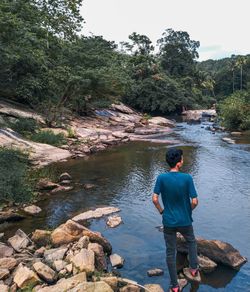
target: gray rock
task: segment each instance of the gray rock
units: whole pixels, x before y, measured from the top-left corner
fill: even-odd
[[[53,270],[48,266],[41,262],[35,262],[37,263],[33,264],[33,267],[41,279],[50,284],[54,282],[56,282],[55,281],[57,277],[55,271]]]
[[[119,216],[110,216],[109,218],[108,216],[107,225],[112,228],[116,227],[122,223],[122,218]]]
[[[160,276],[164,274],[164,271],[162,269],[154,268],[156,269],[152,269],[147,271],[147,275],[150,277],[155,276]]]
[[[58,184],[53,182],[52,182],[46,178],[42,178],[44,179],[40,179],[39,183],[38,181],[36,188],[37,186],[37,189],[42,190],[52,190],[58,187]]]
[[[31,215],[35,215],[41,212],[43,210],[39,207],[34,205],[31,205],[24,208],[24,210],[25,212]]]
[[[120,292],[140,292],[141,290],[139,286],[131,284],[127,284],[127,285],[119,289]]]
[[[64,269],[67,265],[67,263],[65,261],[61,260],[57,260],[53,262],[53,266],[57,272],[58,272]]]
[[[27,247],[30,241],[29,240],[28,236],[20,229],[18,229],[13,237],[11,237],[8,239],[8,243],[18,252],[21,252],[21,250]]]
[[[56,260],[61,260],[63,259],[66,252],[67,252],[67,248],[59,247],[61,248],[57,248],[46,250],[44,253],[44,257],[46,262],[51,263],[52,263]]]
[[[14,251],[13,248],[7,246],[7,245],[0,243],[0,258],[4,257],[8,257],[12,256]]]
[[[95,256],[93,251],[85,249],[80,249],[82,250],[71,258],[71,262],[73,265],[75,267],[81,271],[82,272],[90,273],[94,272],[95,268]]]
[[[124,260],[120,255],[116,254],[112,254],[111,256],[110,254],[110,260],[112,267],[117,267],[119,268],[123,266],[124,262]]]

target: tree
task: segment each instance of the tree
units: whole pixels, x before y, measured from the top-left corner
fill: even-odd
[[[163,69],[171,75],[179,77],[182,76],[193,75],[195,70],[195,59],[198,58],[198,54],[197,50],[200,44],[198,41],[191,40],[188,33],[183,31],[175,31],[172,29],[168,29],[162,34],[162,38],[157,41],[160,50],[159,53]]]
[[[243,82],[243,65],[245,65],[247,61],[247,59],[243,56],[238,56],[236,60],[236,67],[240,68],[240,90],[244,89],[243,88],[242,84]]]

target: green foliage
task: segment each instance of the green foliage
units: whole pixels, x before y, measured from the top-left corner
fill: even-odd
[[[74,129],[70,127],[67,129],[67,137],[70,138],[76,138],[76,134]]]
[[[36,120],[29,118],[19,118],[15,123],[11,123],[10,126],[13,130],[17,132],[26,136],[30,134],[35,133],[38,128],[38,124],[37,124]]]
[[[29,170],[28,165],[28,155],[18,150],[13,149],[9,149],[0,147],[0,201],[22,202],[26,202],[32,200],[32,189],[28,179]]]
[[[30,136],[31,140],[35,141],[36,142],[48,144],[56,146],[60,146],[66,143],[66,141],[64,136],[62,133],[56,134],[51,130],[48,130],[44,131],[40,131]]]
[[[222,119],[222,122],[225,127],[230,130],[246,130],[250,129],[250,92],[248,92],[238,91],[233,94],[227,98],[221,103],[219,107],[220,111],[220,115]]]

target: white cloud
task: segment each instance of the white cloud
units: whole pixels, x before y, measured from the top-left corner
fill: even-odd
[[[103,35],[106,39],[118,42],[127,40],[128,35],[134,32],[147,35],[154,43],[159,39],[161,35],[166,28],[187,31],[192,39],[200,41],[201,45],[200,50],[200,60],[229,56],[234,53],[246,54],[250,53],[250,43],[248,35],[248,31],[250,26],[250,19],[248,15],[250,10],[250,0],[238,0],[237,2],[230,0],[156,0],[84,0],[82,10],[82,14],[86,22],[83,29],[84,34],[91,32],[97,35]],[[206,50],[207,46],[215,48]]]

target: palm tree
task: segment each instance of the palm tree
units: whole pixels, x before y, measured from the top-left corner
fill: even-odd
[[[236,61],[236,65],[239,69],[240,67],[240,90],[242,90],[243,76],[243,65],[246,64],[246,57],[242,56],[238,56],[238,57]]]

